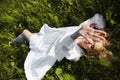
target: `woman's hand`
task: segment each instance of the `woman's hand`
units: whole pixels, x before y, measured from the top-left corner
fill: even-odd
[[[79,30],[79,34],[80,34],[89,42],[93,45],[94,45],[94,41],[99,41],[104,40],[106,39],[102,36],[100,35],[106,35],[106,32],[101,30],[97,30],[93,28],[93,27],[97,25],[98,24],[94,22],[90,24],[88,24],[83,26],[82,29]]]

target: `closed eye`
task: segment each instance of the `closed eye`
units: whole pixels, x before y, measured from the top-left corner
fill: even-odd
[[[91,49],[94,49],[95,46],[93,45],[92,44]]]

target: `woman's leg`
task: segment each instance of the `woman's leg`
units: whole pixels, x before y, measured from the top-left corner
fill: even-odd
[[[34,34],[29,31],[30,30],[24,29],[26,30],[22,30],[24,31],[17,37],[11,41],[10,42],[11,45],[13,45],[17,43],[21,43],[25,41],[28,41],[29,42],[30,37]]]
[[[24,31],[23,29],[22,35],[23,35],[25,39],[29,41],[30,37],[34,34],[29,31],[30,30],[25,29]]]

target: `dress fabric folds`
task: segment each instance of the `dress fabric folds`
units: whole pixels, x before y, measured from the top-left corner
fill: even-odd
[[[34,34],[30,39],[30,51],[27,56],[24,65],[24,67],[27,80],[38,80],[42,79],[42,78],[50,68],[54,65],[56,61],[60,61],[64,58],[65,58],[71,61],[78,61],[81,56],[84,52],[83,51],[76,43],[71,37],[71,35],[81,28],[83,25],[96,21],[96,18],[99,23],[99,21],[103,24],[102,20],[100,20],[98,19],[103,17],[97,14],[93,17],[80,24],[79,26],[72,26],[61,28],[52,28],[50,27],[46,24],[43,25],[38,33]],[[98,28],[100,28],[99,25]]]
[[[25,62],[24,66],[27,79],[28,80],[40,80],[50,68],[54,65],[56,61],[60,61],[64,58],[68,59],[72,61],[76,61],[79,60],[80,56],[81,56],[83,51],[82,50],[75,42],[75,41],[69,36],[81,27],[75,26],[63,28],[51,28],[46,24],[44,24],[39,32],[33,35],[30,39],[30,52],[29,52],[25,61]]]

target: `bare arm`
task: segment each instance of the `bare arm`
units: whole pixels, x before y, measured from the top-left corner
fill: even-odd
[[[94,45],[94,41],[104,40],[105,38],[99,35],[102,35],[100,34],[106,35],[106,32],[105,32],[101,30],[97,30],[93,28],[97,23],[93,22],[93,23],[85,25],[80,29],[73,34],[71,36],[72,39],[76,39],[77,37],[81,35],[87,40],[89,41],[87,42],[89,42],[93,45]]]

